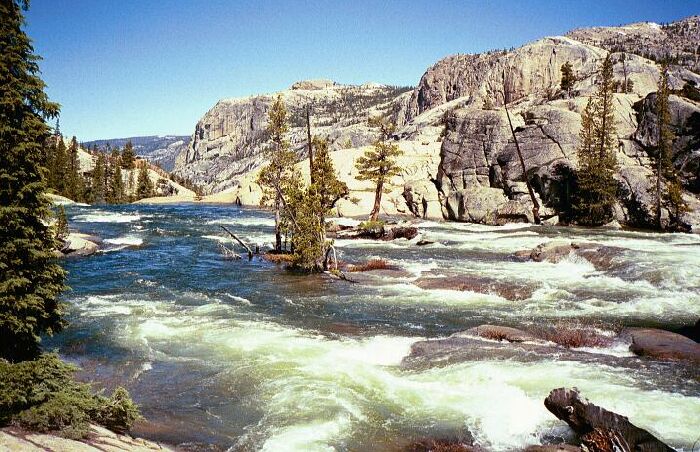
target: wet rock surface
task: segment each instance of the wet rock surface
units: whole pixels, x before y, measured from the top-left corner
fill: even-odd
[[[689,338],[672,332],[658,329],[648,328],[629,328],[623,331],[623,335],[628,336],[631,340],[630,350],[637,355],[654,359],[667,360],[679,360],[700,363],[700,344]]]
[[[418,236],[418,228],[406,223],[398,224],[385,224],[380,226],[369,228],[356,227],[352,228],[339,228],[334,234],[335,238],[346,239],[371,239],[376,240],[389,241],[403,238],[404,239],[410,240]]]
[[[460,291],[466,291],[485,294],[494,294],[499,296],[508,300],[524,300],[530,298],[534,292],[535,288],[530,285],[480,276],[470,275],[454,275],[434,274],[430,273],[417,279],[414,284],[423,289],[430,290],[434,289]]]
[[[629,422],[628,418],[592,404],[575,389],[559,388],[551,391],[544,403],[547,409],[560,419],[566,422],[577,434],[582,435],[582,442],[589,450],[598,451],[611,451],[615,450],[628,451],[669,452],[673,450],[653,435]]]
[[[539,245],[530,251],[525,250],[516,252],[513,256],[518,259],[529,260],[536,262],[542,262],[557,263],[573,254],[581,257],[592,263],[597,270],[609,270],[613,268],[615,264],[615,258],[621,255],[625,251],[621,248],[592,243],[578,243],[570,242],[554,241],[544,243]]]

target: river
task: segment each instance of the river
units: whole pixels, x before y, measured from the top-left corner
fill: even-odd
[[[126,386],[150,422],[135,433],[169,443],[214,444],[235,450],[395,450],[406,442],[425,437],[463,438],[472,434],[476,442],[492,450],[512,450],[569,436],[568,428],[547,411],[542,402],[552,388],[575,385],[592,401],[621,414],[674,446],[689,450],[700,435],[700,376],[696,367],[637,359],[623,343],[589,353],[586,360],[563,354],[507,356],[487,345],[469,361],[425,368],[411,368],[400,364],[415,341],[445,336],[484,323],[520,326],[550,325],[564,319],[580,319],[611,329],[632,325],[660,326],[670,330],[694,323],[700,316],[700,235],[507,225],[499,227],[425,221],[418,224],[422,238],[436,243],[417,247],[416,240],[384,242],[338,240],[340,258],[351,263],[381,256],[403,271],[362,274],[362,282],[354,284],[318,275],[294,275],[260,259],[223,260],[217,248],[219,241],[233,246],[218,225],[226,225],[249,242],[264,245],[272,240],[273,219],[268,212],[229,206],[178,205],[134,206],[68,207],[70,226],[104,238],[102,251],[91,257],[64,260],[72,290],[63,296],[68,303],[70,327],[44,344],[83,367],[83,378],[94,380],[96,387]],[[577,241],[590,241],[625,248],[608,271],[598,271],[584,259],[570,258],[556,264],[517,261],[511,254],[558,238]],[[502,286],[527,288],[525,295],[512,300],[494,294],[418,288],[413,282],[424,276],[461,275],[486,278]]]

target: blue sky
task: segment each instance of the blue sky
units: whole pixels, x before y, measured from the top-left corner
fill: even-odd
[[[27,29],[44,61],[40,64],[50,97],[62,105],[61,127],[64,133],[77,135],[80,140],[144,135],[191,134],[198,119],[219,99],[282,90],[298,79],[329,78],[344,83],[377,82],[400,85],[415,85],[425,70],[444,56],[520,45],[543,36],[561,34],[573,28],[597,25],[615,25],[638,21],[667,22],[700,13],[700,0],[632,1],[439,1],[302,1],[149,0],[31,0]]]

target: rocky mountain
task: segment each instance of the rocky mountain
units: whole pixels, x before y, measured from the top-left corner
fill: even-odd
[[[305,141],[303,106],[313,105],[313,132],[330,137],[334,147],[333,158],[356,201],[355,207],[341,203],[338,213],[348,215],[369,213],[368,184],[357,180],[352,164],[374,137],[364,125],[367,115],[379,112],[390,114],[399,126],[395,138],[406,154],[400,161],[404,172],[392,180],[382,207],[385,213],[411,213],[420,217],[495,224],[516,221],[531,221],[531,202],[525,187],[525,176],[530,180],[544,208],[542,214],[550,223],[567,216],[568,192],[575,177],[582,110],[594,89],[601,61],[611,52],[616,80],[633,89],[614,94],[619,145],[617,154],[620,197],[616,212],[618,222],[632,226],[648,226],[651,219],[651,157],[655,151],[656,116],[653,102],[660,72],[659,55],[671,54],[670,72],[672,124],[677,137],[674,142],[674,163],[683,177],[686,201],[695,209],[684,220],[696,232],[700,227],[699,174],[700,152],[700,80],[690,47],[697,32],[697,16],[667,25],[644,24],[575,30],[566,36],[547,37],[512,50],[448,56],[427,70],[413,90],[394,89],[379,85],[352,87],[326,82],[302,82],[280,93],[292,112],[291,140],[301,154]],[[227,190],[229,200],[254,204],[260,199],[254,176],[263,159],[260,153],[265,141],[266,111],[274,95],[220,101],[197,125],[192,145],[178,159],[175,171],[205,184],[213,191]],[[527,168],[523,175],[503,107],[504,85],[509,95],[509,108]],[[561,66],[568,61],[574,68],[576,83],[570,94],[560,90]],[[345,101],[347,92],[367,101],[363,104]]]
[[[603,48],[609,51],[633,53],[655,61],[660,61],[666,58],[676,64],[697,72],[700,68],[700,16],[692,16],[676,22],[662,25],[650,22],[637,23],[615,27],[598,27],[577,29],[566,35],[580,42]]]
[[[374,84],[366,84],[358,86],[338,84],[328,80],[310,80],[295,83],[290,89],[271,94],[221,100],[197,123],[190,147],[178,156],[175,167],[175,173],[205,187],[209,192],[216,192],[235,186],[238,177],[259,166],[263,160],[262,153],[267,143],[266,127],[269,107],[277,96],[281,96],[290,113],[290,129],[289,137],[293,147],[303,156],[306,139],[306,106],[310,107],[313,133],[328,138],[333,149],[358,147],[371,142],[373,135],[365,125],[368,111],[386,112],[390,106],[390,102],[400,94],[411,89]]]
[[[170,173],[174,169],[176,157],[187,148],[190,142],[191,136],[185,136],[167,135],[165,136],[146,136],[96,140],[83,143],[85,147],[91,148],[95,144],[101,149],[105,148],[108,144],[113,147],[118,147],[123,148],[126,143],[130,140],[137,155],[145,158],[150,162],[159,166]]]

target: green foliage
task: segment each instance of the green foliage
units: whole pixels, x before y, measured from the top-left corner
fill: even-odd
[[[95,422],[117,432],[127,431],[140,416],[137,407],[123,388],[118,388],[110,398],[92,394],[89,385],[74,381],[73,375],[77,368],[60,360],[56,354],[42,354],[37,359],[13,364],[0,359],[0,426],[16,424],[29,430],[43,432],[55,431],[64,436],[77,439],[85,437],[89,431],[89,422]]]
[[[282,248],[282,235],[284,231],[282,193],[292,189],[291,185],[296,185],[300,177],[295,170],[296,155],[290,148],[289,141],[284,137],[288,130],[288,112],[282,99],[279,95],[270,109],[267,130],[271,139],[271,144],[265,151],[265,156],[269,163],[261,171],[258,176],[257,182],[263,190],[263,196],[261,200],[261,205],[271,205],[275,213],[275,250],[279,252]]]
[[[316,190],[320,198],[320,202],[323,210],[328,210],[334,207],[336,203],[339,199],[348,195],[349,190],[346,184],[337,178],[334,166],[328,150],[328,140],[314,137],[313,142],[314,156],[312,176]]]
[[[56,219],[55,234],[57,240],[64,240],[68,236],[69,232],[67,219],[64,207],[60,204],[57,209],[56,215]]]
[[[561,66],[561,82],[560,86],[563,91],[570,95],[574,85],[576,81],[576,77],[573,70],[573,67],[569,61],[568,61]]]
[[[148,169],[148,165],[146,162],[142,162],[139,168],[139,171],[137,179],[137,184],[136,195],[137,199],[141,199],[150,197],[154,196],[154,186],[149,176]]]
[[[117,387],[109,399],[101,397],[99,398],[100,404],[96,413],[95,421],[113,431],[119,433],[123,433],[129,431],[135,422],[141,418],[138,406],[133,402],[127,390],[122,387]]]
[[[364,155],[357,159],[356,164],[358,171],[358,179],[371,181],[375,183],[375,200],[373,208],[370,214],[370,220],[377,220],[381,203],[381,199],[385,183],[387,183],[392,177],[400,174],[400,168],[396,163],[396,157],[404,154],[395,143],[390,142],[392,136],[395,130],[395,124],[391,123],[387,118],[377,117],[371,117],[367,123],[372,127],[379,128],[379,137],[374,143],[373,148],[366,151]]]
[[[22,29],[24,21],[20,6],[17,1],[1,1],[0,6],[0,112],[0,225],[0,349],[0,356],[13,362],[38,355],[39,336],[61,330],[64,305],[57,300],[64,287],[65,272],[54,260],[53,252],[56,242],[47,225],[51,214],[48,199],[44,196],[47,155],[46,143],[50,132],[45,119],[56,117],[60,107],[50,101],[44,91],[45,85],[39,76],[38,57],[34,53],[29,39]]]
[[[92,173],[91,184],[91,195],[89,201],[98,204],[106,203],[107,188],[105,183],[107,170],[106,156],[102,152],[97,152],[95,166]]]
[[[122,169],[121,161],[118,153],[111,159],[111,163],[109,168],[110,178],[106,201],[110,204],[119,204],[124,202],[126,197],[125,194],[125,190],[123,182]]]
[[[126,144],[122,152],[121,159],[121,165],[123,169],[131,170],[135,168],[135,154],[131,140],[129,140]]]
[[[358,228],[363,230],[366,231],[375,231],[383,229],[383,228],[386,223],[385,221],[381,220],[370,220],[363,222],[358,225]]]
[[[577,175],[577,191],[574,202],[574,215],[577,222],[584,225],[601,225],[611,220],[619,184],[614,178],[617,166],[616,156],[617,140],[614,119],[613,94],[614,90],[613,69],[612,62],[608,54],[602,65],[596,94],[589,101],[582,115],[581,144],[578,154],[579,164]]]
[[[654,183],[650,191],[655,200],[652,211],[655,219],[655,226],[660,230],[665,228],[662,222],[662,209],[666,208],[669,213],[669,223],[666,227],[670,230],[676,230],[683,229],[681,225],[681,216],[688,211],[688,206],[682,196],[682,184],[673,163],[673,144],[674,134],[671,128],[671,115],[669,105],[670,88],[668,82],[668,65],[663,65],[656,95],[655,105],[657,120],[657,146],[653,157],[655,161],[654,170]]]

